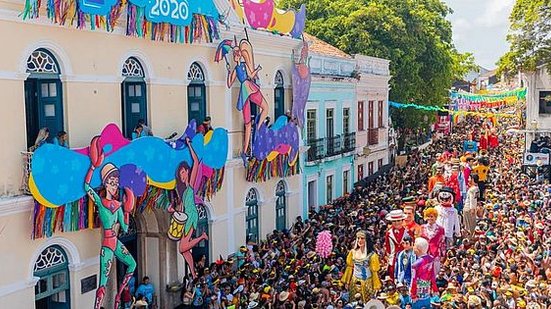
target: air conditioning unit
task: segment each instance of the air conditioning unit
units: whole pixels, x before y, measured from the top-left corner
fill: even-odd
[[[366,146],[367,147],[363,147],[363,155],[367,156],[371,153],[371,149],[370,148]]]
[[[550,161],[550,157],[549,154],[545,153],[536,153],[526,152],[524,155],[523,160],[523,164],[526,165],[537,165],[538,161],[541,161],[542,166],[543,165],[549,165]]]

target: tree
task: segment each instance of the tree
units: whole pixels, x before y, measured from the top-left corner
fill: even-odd
[[[511,45],[509,50],[498,62],[498,73],[510,76],[519,71],[534,71],[538,65],[542,64],[547,65],[551,62],[551,0],[517,0],[509,18],[511,23],[507,39]]]
[[[282,6],[297,7],[304,2],[307,7],[307,32],[333,45],[350,54],[361,54],[389,59],[392,78],[391,85],[390,99],[399,102],[433,105],[442,105],[448,102],[449,90],[455,78],[467,72],[470,65],[474,63],[472,55],[458,53],[453,44],[451,23],[445,18],[452,10],[439,0],[281,0]],[[407,110],[407,118],[402,111],[393,110],[393,118],[395,123],[402,126],[417,127],[423,124],[422,119],[426,112]]]

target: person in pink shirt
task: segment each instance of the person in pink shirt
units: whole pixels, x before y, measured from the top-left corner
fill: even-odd
[[[413,302],[413,309],[421,308],[425,307],[430,308],[431,295],[438,295],[438,288],[436,284],[436,278],[434,270],[434,258],[428,254],[429,244],[425,238],[420,237],[415,239],[414,251],[418,259],[413,263],[412,268],[413,272],[412,283],[410,290],[410,295]]]
[[[428,252],[434,259],[434,263],[435,273],[439,273],[442,260],[446,257],[445,253],[446,249],[445,233],[444,228],[437,224],[436,220],[438,216],[438,212],[435,208],[430,208],[424,209],[423,214],[426,223],[421,226],[421,232],[420,237],[424,238],[428,241],[429,245]]]

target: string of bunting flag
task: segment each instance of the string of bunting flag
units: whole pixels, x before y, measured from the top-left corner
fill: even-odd
[[[454,100],[463,100],[469,102],[479,103],[483,103],[504,102],[510,104],[526,99],[527,88],[518,88],[513,90],[492,94],[475,94],[462,91],[452,91],[449,96]]]
[[[410,103],[401,103],[389,101],[389,106],[400,109],[409,108],[414,108],[419,110],[440,112],[447,112],[454,115],[469,115],[482,117],[486,118],[491,117],[514,117],[518,116],[514,114],[496,113],[481,112],[461,110],[451,110],[443,107],[435,106],[429,106],[421,105]]]

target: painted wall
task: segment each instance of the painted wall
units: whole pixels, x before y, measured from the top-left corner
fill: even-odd
[[[23,171],[21,153],[26,147],[26,131],[24,85],[27,58],[36,48],[45,48],[55,56],[60,65],[63,94],[64,124],[72,147],[86,146],[94,135],[98,134],[105,124],[111,122],[122,125],[121,99],[122,65],[129,56],[136,57],[144,67],[146,76],[149,125],[157,136],[169,136],[173,131],[182,132],[187,125],[187,73],[192,62],[198,62],[205,71],[207,91],[207,114],[211,115],[213,127],[228,128],[230,148],[222,190],[209,202],[210,236],[210,259],[234,253],[245,241],[245,198],[249,189],[255,188],[260,195],[259,212],[260,235],[262,239],[275,228],[275,192],[278,178],[259,184],[247,183],[241,160],[235,156],[241,148],[243,125],[241,113],[234,108],[239,88],[226,89],[226,65],[214,63],[213,59],[217,43],[188,45],[157,42],[123,36],[124,29],[118,28],[112,33],[74,29],[53,25],[44,17],[34,21],[22,22],[17,15],[23,8],[23,0],[0,1],[0,33],[7,44],[0,58],[0,92],[2,96],[2,105],[0,138],[4,144],[0,149],[0,248],[14,248],[0,255],[0,265],[11,265],[4,269],[0,278],[0,302],[19,308],[34,308],[34,282],[31,277],[32,267],[43,245],[59,242],[69,255],[74,255],[71,271],[71,288],[73,308],[90,308],[95,295],[92,291],[80,296],[80,279],[98,272],[98,256],[101,236],[99,229],[70,233],[61,233],[50,239],[31,240],[32,199],[18,197]],[[169,297],[164,290],[165,285],[182,278],[184,271],[183,261],[176,251],[176,244],[165,238],[169,213],[156,213],[140,216],[139,246],[141,250],[138,257],[142,275],[147,274],[154,280],[162,307],[170,308]],[[268,102],[273,103],[274,77],[280,69],[284,75],[286,109],[290,108],[292,95],[290,70],[292,49],[298,50],[302,41],[249,30],[249,37],[255,48],[255,61],[263,67],[260,76],[261,87]],[[295,217],[302,214],[302,174],[284,179],[287,190],[287,228],[291,225]],[[237,27],[232,31],[222,31],[222,38],[244,37],[243,28]],[[269,114],[273,120],[274,108],[272,104]]]

